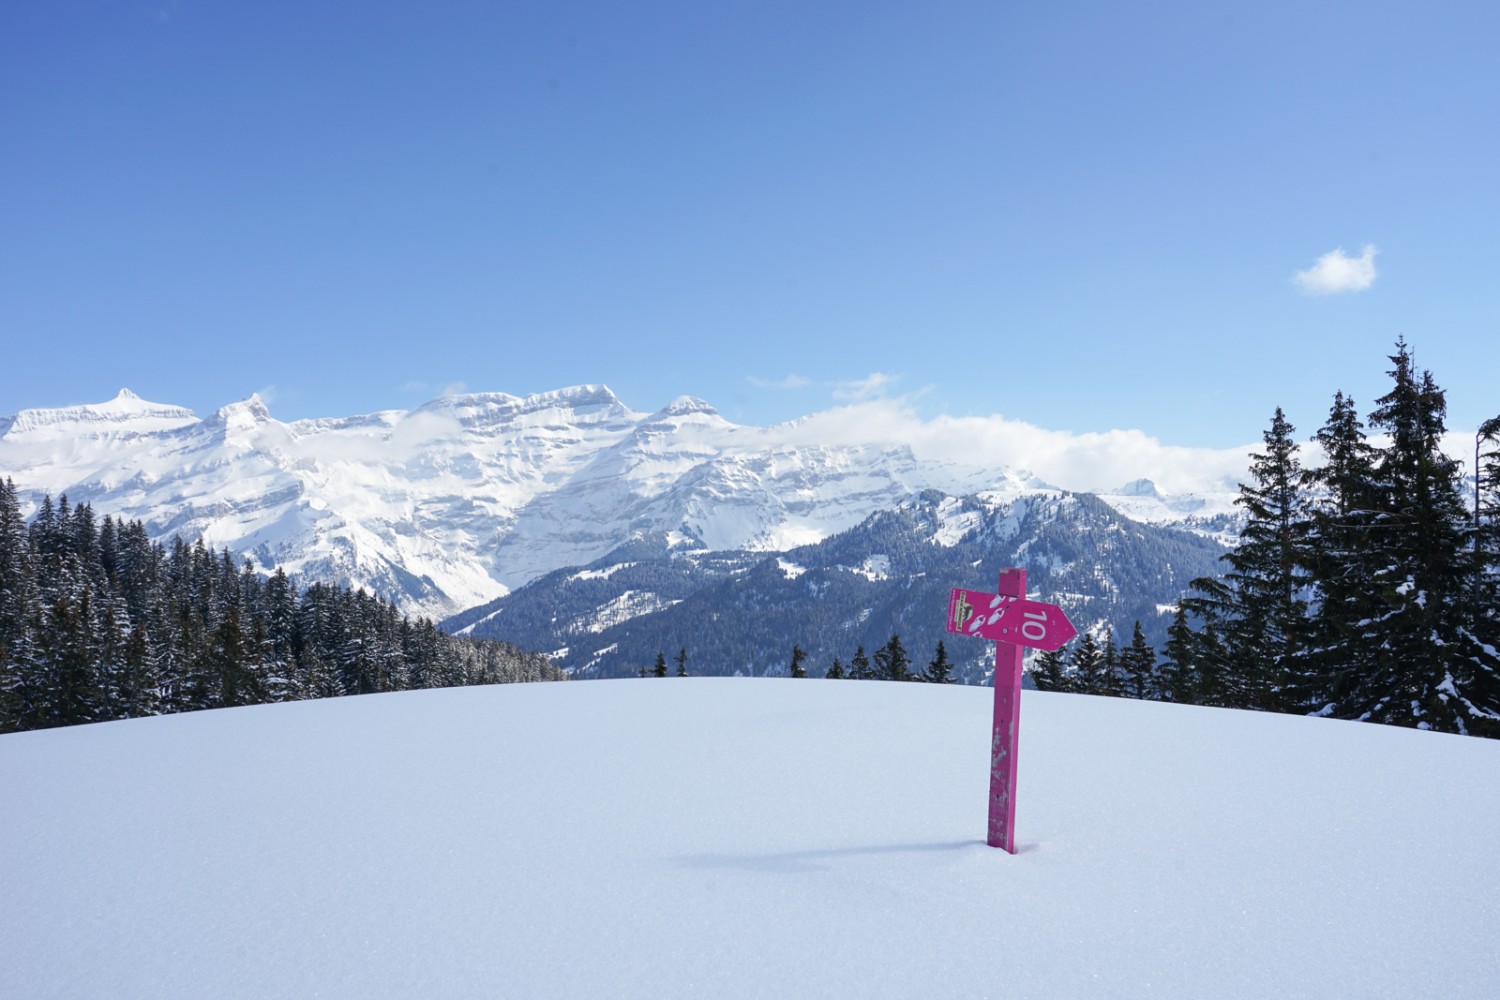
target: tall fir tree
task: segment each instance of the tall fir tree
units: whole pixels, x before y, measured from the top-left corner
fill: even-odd
[[[803,665],[808,653],[798,645],[794,644],[790,663],[788,669],[788,676],[794,678],[804,678],[808,675]]]
[[[877,679],[895,681],[906,681],[911,679],[910,660],[898,634],[893,634],[886,644],[875,653],[873,660],[874,673]]]
[[[13,481],[8,477],[0,483],[0,732],[21,727],[19,720],[37,718],[35,682],[37,675],[34,627],[39,613],[31,545]]]
[[[1197,640],[1189,624],[1186,611],[1180,606],[1175,609],[1172,624],[1168,626],[1166,642],[1163,649],[1162,686],[1161,698],[1174,702],[1191,704],[1197,702],[1199,694],[1196,659]]]
[[[1104,693],[1103,675],[1104,669],[1104,656],[1098,641],[1091,630],[1086,629],[1081,632],[1069,656],[1068,671],[1068,684],[1071,689],[1079,693],[1096,695]]]
[[[1388,434],[1388,444],[1378,451],[1374,472],[1378,501],[1367,546],[1377,559],[1375,585],[1383,607],[1366,630],[1367,658],[1347,674],[1337,701],[1336,714],[1345,717],[1452,732],[1500,732],[1500,701],[1495,698],[1500,659],[1468,629],[1472,578],[1471,525],[1461,492],[1459,464],[1440,449],[1446,418],[1446,397],[1428,372],[1417,372],[1404,340],[1398,342],[1389,373],[1394,384],[1370,415],[1371,426]]]
[[[1369,667],[1372,646],[1366,634],[1367,624],[1381,616],[1377,582],[1379,555],[1370,545],[1379,501],[1375,478],[1375,450],[1368,441],[1353,398],[1336,393],[1327,419],[1314,438],[1323,455],[1323,464],[1307,473],[1306,479],[1315,492],[1311,505],[1310,550],[1316,597],[1310,613],[1310,649],[1304,673],[1293,681],[1293,704],[1313,713],[1330,713],[1346,686]]]
[[[1112,627],[1106,626],[1103,641],[1100,646],[1100,664],[1095,693],[1112,697],[1118,697],[1124,694],[1125,687],[1120,652],[1118,645],[1115,640]]]
[[[1147,642],[1140,620],[1135,620],[1131,643],[1119,655],[1124,684],[1124,694],[1134,699],[1146,699],[1155,696],[1156,654],[1154,648]]]
[[[944,641],[940,639],[937,643],[933,658],[929,662],[923,674],[923,680],[928,683],[947,684],[952,683],[952,665],[947,655]]]
[[[1045,691],[1067,691],[1072,689],[1065,672],[1066,662],[1065,646],[1056,650],[1038,652],[1031,663],[1030,672],[1037,689]]]
[[[859,644],[851,661],[849,678],[859,680],[869,680],[875,676],[871,666],[870,660],[865,651],[863,646]]]
[[[1250,483],[1241,483],[1236,501],[1247,516],[1238,545],[1221,559],[1230,567],[1222,577],[1193,580],[1191,586],[1195,594],[1184,599],[1181,606],[1213,629],[1207,649],[1218,655],[1224,671],[1223,702],[1234,707],[1272,709],[1285,707],[1294,677],[1302,675],[1309,647],[1308,606],[1311,519],[1293,427],[1278,406],[1263,437],[1264,451],[1251,454]]]
[[[1475,473],[1472,528],[1472,551],[1470,615],[1472,629],[1482,642],[1493,648],[1500,648],[1500,415],[1485,422],[1475,434]]]

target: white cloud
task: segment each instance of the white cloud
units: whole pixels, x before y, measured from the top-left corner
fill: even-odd
[[[1364,291],[1371,287],[1377,276],[1374,259],[1379,250],[1372,244],[1364,244],[1358,257],[1350,257],[1339,247],[1319,257],[1312,267],[1295,273],[1292,280],[1306,295],[1328,295]]]
[[[945,461],[960,466],[1025,470],[1056,487],[1078,491],[1109,491],[1139,477],[1150,478],[1164,492],[1174,494],[1230,489],[1245,477],[1252,444],[1226,449],[1191,448],[1167,445],[1139,430],[1118,430],[1081,434],[1051,430],[1001,416],[920,418],[908,397],[862,401],[816,413],[766,430],[768,434],[792,445],[832,445],[908,446],[919,459]]]
[[[899,380],[899,376],[891,375],[879,372],[873,372],[862,379],[837,382],[833,384],[832,394],[835,399],[846,401],[864,401],[884,397],[887,389]]]
[[[805,388],[811,384],[811,380],[803,376],[794,373],[790,373],[780,380],[769,380],[751,376],[747,376],[747,381],[752,385],[758,388],[785,390],[793,390]]]

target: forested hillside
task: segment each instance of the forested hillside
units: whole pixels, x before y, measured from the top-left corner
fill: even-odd
[[[12,482],[0,481],[0,731],[15,731],[209,708],[406,689],[564,678],[545,657],[499,641],[459,639],[437,630],[430,621],[408,619],[392,604],[361,591],[317,583],[300,592],[282,570],[264,577],[201,544],[176,540],[168,547],[150,541],[140,521],[96,520],[90,505],[47,500],[27,527]]]

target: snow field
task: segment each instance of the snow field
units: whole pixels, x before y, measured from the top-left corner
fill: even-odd
[[[1492,955],[1500,908],[1492,872],[1500,806],[1500,743],[1357,724],[1030,692],[1023,697],[1017,856],[984,846],[990,690],[790,679],[654,679],[439,690],[228,710],[1,737],[0,952],[10,997],[1495,997],[1500,987]]]

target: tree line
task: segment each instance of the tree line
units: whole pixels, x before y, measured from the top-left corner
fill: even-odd
[[[859,644],[847,667],[836,655],[823,676],[827,679],[881,680],[952,684],[954,664],[948,658],[944,642],[939,639],[932,658],[922,670],[916,670],[900,636],[897,632],[871,656]],[[794,644],[785,675],[792,678],[806,678],[808,653],[798,644]],[[640,668],[638,676],[666,677],[670,674],[665,653],[658,652],[653,669]],[[686,665],[689,656],[684,646],[675,657],[676,676],[688,676]]]
[[[142,522],[96,518],[90,506],[46,497],[28,526],[12,480],[0,481],[0,733],[212,708],[417,688],[562,679],[566,676],[545,657],[496,640],[470,640],[440,632],[430,620],[409,620],[392,604],[359,590],[319,583],[300,590],[280,568],[266,577],[197,541],[190,545],[177,537],[167,546],[149,539]]]
[[[1224,574],[1196,579],[1181,601],[1160,656],[1139,636],[1123,651],[1086,633],[1067,651],[1037,656],[1032,669],[1038,687],[1363,720],[1454,733],[1500,737],[1500,419],[1487,421],[1477,432],[1471,506],[1460,462],[1442,451],[1447,399],[1429,371],[1417,369],[1403,339],[1390,359],[1392,386],[1368,414],[1369,435],[1352,398],[1336,392],[1326,422],[1313,434],[1322,462],[1304,468],[1294,428],[1278,406],[1236,501],[1247,517],[1239,545],[1223,557]]]

